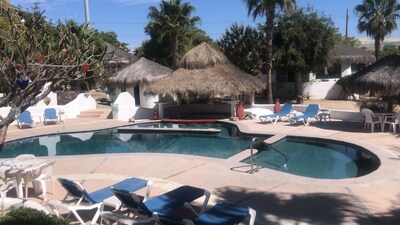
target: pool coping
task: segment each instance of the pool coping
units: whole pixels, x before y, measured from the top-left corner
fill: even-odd
[[[381,168],[367,175],[358,178],[329,180],[303,177],[265,168],[252,175],[230,170],[234,166],[246,165],[235,160],[212,158],[199,156],[167,154],[163,153],[122,153],[47,157],[57,161],[54,176],[64,176],[78,180],[88,180],[88,188],[100,187],[106,181],[111,182],[127,176],[142,176],[152,179],[157,179],[161,181],[161,185],[166,185],[164,190],[168,190],[176,184],[190,184],[206,188],[218,197],[225,197],[220,195],[220,189],[229,188],[228,184],[241,190],[240,195],[235,198],[228,196],[233,201],[254,207],[257,211],[256,224],[299,224],[319,224],[323,221],[340,221],[333,224],[357,224],[358,219],[368,219],[369,224],[394,224],[400,220],[399,215],[395,214],[383,223],[374,222],[376,217],[380,218],[385,213],[391,213],[396,206],[393,202],[398,198],[398,190],[400,178],[400,161],[399,136],[388,133],[373,133],[363,132],[361,128],[356,132],[344,132],[331,129],[320,129],[314,125],[308,126],[294,126],[281,123],[277,125],[267,124],[261,124],[256,121],[235,121],[221,120],[219,121],[235,124],[240,131],[247,134],[273,135],[287,133],[292,136],[302,136],[331,139],[337,141],[344,141],[364,147],[378,156],[381,161]],[[62,129],[61,125],[23,130],[13,130],[7,137],[7,141],[24,136],[40,136],[49,133],[65,133],[88,132],[131,125],[131,123],[113,120],[76,120],[76,127],[72,122]],[[294,205],[285,205],[292,198],[307,198],[307,196],[323,196],[318,200],[324,200],[324,196],[342,198],[345,205],[339,207],[329,202],[325,202],[332,207],[311,206],[315,198],[309,198],[311,202],[296,201]],[[146,170],[132,171],[120,166],[120,160],[129,160],[138,161]],[[49,197],[55,199],[61,199],[62,189],[56,186],[57,194]],[[85,159],[88,163],[81,168],[73,168],[81,159]],[[162,175],[153,172],[159,167],[163,168]],[[204,176],[200,176],[198,169],[204,169]],[[186,167],[179,164],[181,160],[187,163]],[[275,211],[272,207],[276,207],[282,211]],[[339,220],[336,219],[338,215],[344,217]],[[164,161],[173,163],[166,166]],[[323,214],[322,218],[313,215]],[[244,192],[251,194],[243,196]],[[33,197],[37,201],[41,198]],[[274,198],[268,198],[271,194]]]

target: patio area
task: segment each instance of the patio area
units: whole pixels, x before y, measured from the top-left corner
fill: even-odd
[[[263,125],[257,119],[234,122],[242,132],[256,134],[281,134],[319,137],[350,142],[366,147],[379,156],[382,164],[377,171],[359,178],[335,180],[325,180],[302,177],[284,173],[269,169],[262,169],[254,174],[250,174],[231,170],[231,168],[243,164],[232,160],[228,160],[186,155],[147,153],[112,154],[73,156],[45,157],[56,161],[52,178],[61,177],[80,181],[88,191],[93,191],[131,176],[148,179],[155,183],[151,196],[157,195],[181,185],[186,184],[203,188],[209,190],[212,195],[210,206],[220,199],[249,206],[257,211],[256,224],[400,224],[400,135],[387,132],[378,132],[372,133],[363,131],[363,125],[359,123],[347,123],[340,121],[334,121],[325,123],[314,123],[310,126],[297,125],[293,126],[285,122],[279,122],[275,125],[268,123]],[[39,125],[35,128],[19,129],[11,124],[6,141],[43,134],[94,130],[120,126],[129,124],[123,121],[91,119],[68,119],[65,124],[49,125]],[[49,190],[48,199],[62,199],[66,193],[59,184],[55,181],[55,195]],[[30,199],[45,205],[40,198],[30,193]],[[88,223],[92,218],[87,218]]]

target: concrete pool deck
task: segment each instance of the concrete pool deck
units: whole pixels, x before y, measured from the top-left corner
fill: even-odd
[[[294,125],[284,122],[261,124],[257,119],[234,122],[242,132],[257,134],[279,134],[308,136],[326,138],[354,143],[366,147],[380,157],[382,165],[377,171],[359,178],[335,180],[324,180],[301,177],[288,174],[269,169],[262,169],[255,174],[251,174],[230,169],[244,164],[232,160],[228,160],[185,155],[146,153],[113,154],[48,157],[56,160],[53,177],[64,177],[83,182],[86,189],[92,191],[131,176],[139,177],[155,181],[154,189],[150,195],[154,196],[183,184],[187,184],[204,188],[212,193],[211,205],[220,199],[247,205],[257,210],[256,224],[400,224],[400,135],[387,132],[364,132],[361,123],[349,123],[338,121],[323,123],[315,123],[310,126]],[[86,131],[126,125],[130,123],[114,120],[78,119],[70,119],[64,124],[43,126],[39,125],[35,128],[28,128],[20,130],[11,124],[6,141],[32,136],[51,133]],[[48,181],[48,199],[62,199],[66,193],[56,181],[55,183],[55,194],[52,194],[51,186]],[[35,194],[30,194],[30,199],[40,202],[45,205]]]

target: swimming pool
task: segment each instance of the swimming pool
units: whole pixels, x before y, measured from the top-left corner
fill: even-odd
[[[33,153],[37,156],[53,156],[72,155],[93,154],[116,153],[126,153],[143,152],[187,154],[219,158],[228,158],[248,148],[250,144],[250,138],[242,136],[238,133],[236,127],[221,123],[209,124],[158,124],[151,123],[134,126],[135,127],[171,127],[195,129],[206,129],[213,128],[221,131],[215,134],[183,132],[177,133],[172,132],[168,133],[142,133],[138,132],[134,133],[119,133],[117,129],[113,129],[90,132],[53,135],[44,136],[9,142],[4,144],[3,150],[0,153],[0,158],[11,158],[21,154]]]
[[[260,150],[253,157],[254,162],[260,166],[265,168],[269,168],[301,176],[325,179],[338,179],[359,177],[368,174],[377,169],[380,165],[380,161],[378,157],[369,151],[358,146],[347,143],[331,140],[301,137],[286,137],[286,138],[272,145],[260,144],[257,149]],[[250,162],[250,157],[242,161],[245,162]]]
[[[13,141],[4,144],[3,149],[0,153],[0,158],[13,158],[20,154],[30,153],[39,156],[53,156],[116,153],[133,153],[138,152],[186,154],[226,159],[250,147],[252,137],[241,134],[235,126],[223,123],[205,124],[181,124],[159,123],[148,123],[133,126],[133,128],[170,128],[180,131],[160,132],[146,132],[135,130],[118,132],[118,129],[112,129],[90,132],[50,135]],[[359,177],[372,172],[380,166],[379,158],[372,153],[358,146],[347,143],[322,139],[316,139],[301,137],[288,137],[270,146],[263,144],[256,148],[260,151],[254,156],[254,160],[259,166],[306,177],[329,179],[338,179]],[[199,129],[216,129],[220,132],[190,132],[187,130],[197,130]],[[286,159],[274,149],[283,153],[288,159],[286,168],[270,165],[283,165]],[[265,139],[269,136],[263,136],[259,139]],[[248,163],[250,158],[242,161]]]

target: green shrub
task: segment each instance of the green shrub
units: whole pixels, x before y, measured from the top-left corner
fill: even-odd
[[[69,225],[69,221],[65,219],[61,218],[57,218],[51,215],[49,215],[41,211],[35,209],[29,208],[18,208],[12,210],[8,213],[2,217],[0,217],[0,225]]]

